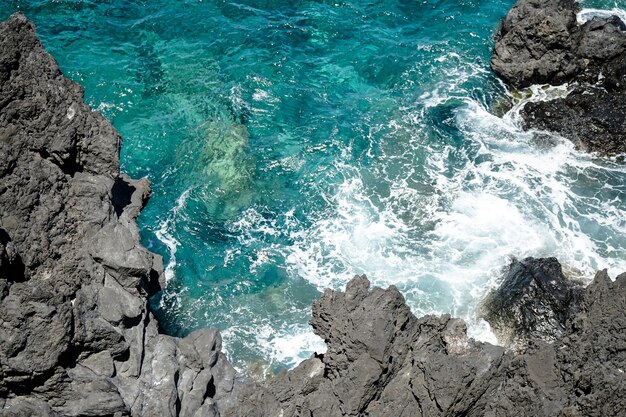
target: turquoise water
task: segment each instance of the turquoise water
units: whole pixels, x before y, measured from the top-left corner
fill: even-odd
[[[488,69],[497,22],[513,4],[513,0],[335,1],[75,1],[0,1],[1,19],[18,9],[36,22],[40,37],[68,76],[84,85],[86,102],[109,118],[124,137],[121,167],[135,177],[148,176],[155,193],[139,220],[145,245],[166,258],[168,286],[151,301],[166,331],[180,336],[205,325],[222,328],[228,354],[240,368],[251,362],[289,368],[324,345],[309,329],[310,305],[324,287],[341,288],[355,274],[366,273],[376,285],[397,285],[416,314],[447,312],[468,319],[472,335],[491,341],[489,330],[473,317],[476,304],[501,276],[512,256],[556,256],[574,273],[588,279],[597,268],[608,268],[612,274],[626,270],[626,168],[624,163],[578,154],[566,140],[519,130],[515,109],[502,115],[507,91]],[[584,2],[587,8],[626,8],[626,2]]]

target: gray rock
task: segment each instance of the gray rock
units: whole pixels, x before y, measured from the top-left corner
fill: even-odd
[[[48,403],[42,400],[31,397],[17,397],[7,400],[0,412],[0,416],[3,417],[58,417],[59,415],[52,411]]]
[[[91,370],[96,375],[110,378],[114,376],[115,372],[115,368],[113,359],[109,350],[105,350],[91,355],[85,359],[78,363]]]
[[[157,324],[148,309],[147,297],[157,291],[163,267],[162,259],[143,248],[135,220],[152,193],[147,179],[134,180],[119,172],[119,151],[121,139],[109,122],[83,102],[81,86],[63,77],[53,58],[45,52],[35,33],[33,24],[18,12],[0,25],[0,396],[0,415],[127,416],[219,415],[217,396],[227,396],[233,389],[235,372],[220,352],[221,338],[216,330],[201,330],[182,340],[159,334]]]
[[[123,288],[119,283],[112,278],[108,277],[105,280],[104,286],[99,289],[98,294],[97,304],[101,317],[113,325],[125,327],[133,327],[140,320],[145,309],[145,304],[140,297],[130,293]]]
[[[125,287],[130,289],[138,287],[141,281],[151,269],[152,263],[152,255],[140,245],[138,239],[138,235],[126,225],[122,223],[109,223],[97,233],[92,242],[92,246],[90,251],[95,261],[104,266],[107,272],[114,277]]]
[[[235,392],[235,401],[221,404],[222,416],[492,416],[526,415],[531,416],[584,416],[622,415],[625,406],[621,397],[626,383],[623,372],[625,364],[626,321],[622,318],[626,300],[626,273],[613,282],[602,272],[583,293],[564,303],[566,293],[573,289],[570,283],[563,289],[557,281],[562,278],[560,265],[554,259],[540,260],[528,259],[514,265],[505,285],[507,293],[514,299],[510,304],[519,310],[534,306],[535,301],[527,294],[537,293],[552,308],[559,306],[557,323],[549,320],[561,332],[553,343],[544,342],[546,327],[527,333],[528,347],[517,354],[467,338],[465,323],[447,316],[415,318],[408,310],[402,297],[395,288],[370,290],[366,277],[357,277],[349,283],[345,293],[329,291],[314,306],[312,324],[316,333],[325,339],[329,352],[304,362],[294,369],[267,381],[246,386]],[[490,304],[503,316],[508,305]]]
[[[626,152],[626,26],[618,17],[595,18],[579,26],[576,21],[576,13],[580,10],[575,0],[519,0],[506,16],[497,35],[491,63],[492,70],[515,89],[527,87],[532,84],[570,84],[573,91],[566,97],[544,102],[528,103],[521,112],[524,128],[545,130],[555,132],[571,140],[580,150],[608,155],[616,155]]]
[[[521,261],[513,261],[505,278],[498,288],[489,293],[482,302],[479,315],[490,323],[492,329],[502,345],[515,349],[524,349],[530,340],[542,340],[548,342],[554,342],[563,336],[568,319],[576,312],[584,290],[579,284],[565,277],[558,261],[554,258],[537,259],[527,258]]]
[[[527,129],[537,129],[554,132],[571,140],[579,150],[589,152],[596,152],[606,155],[617,155],[626,153],[626,102],[626,89],[609,92],[603,87],[590,86],[580,87],[576,87],[564,98],[541,102],[527,103],[520,112],[523,118],[523,126]]]
[[[127,411],[127,406],[123,401],[117,388],[110,378],[99,376],[86,367],[79,365],[67,371],[71,381],[70,385],[67,389],[67,401],[61,406],[56,407],[57,411],[62,415],[67,416],[95,416],[112,415],[116,413],[123,413]]]
[[[518,89],[534,84],[561,84],[568,81],[582,71],[584,65],[581,57],[575,55],[576,42],[572,34],[577,30],[576,13],[580,10],[574,0],[520,0],[510,10],[502,22],[500,30],[497,35],[491,65],[494,71],[507,82]]]

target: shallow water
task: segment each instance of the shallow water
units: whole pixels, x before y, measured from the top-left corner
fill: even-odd
[[[570,271],[588,280],[599,267],[615,274],[626,270],[626,167],[623,163],[577,153],[569,142],[549,135],[522,132],[516,121],[516,108],[499,118],[506,90],[488,68],[496,25],[514,1],[472,0],[347,2],[255,0],[226,1],[10,1],[0,0],[1,19],[20,8],[37,24],[39,36],[67,75],[84,85],[86,101],[109,118],[124,137],[122,167],[134,177],[148,176],[155,193],[139,220],[145,245],[166,258],[168,287],[151,301],[167,331],[178,336],[207,325],[222,328],[227,352],[237,365],[264,363],[276,368],[292,366],[324,346],[307,325],[311,303],[325,287],[342,288],[353,275],[366,273],[376,286],[397,285],[416,314],[448,313],[468,319],[471,335],[492,341],[488,328],[474,320],[475,305],[499,279],[512,257],[557,256]],[[587,9],[626,9],[624,0],[583,2]],[[536,87],[532,99],[555,93]]]

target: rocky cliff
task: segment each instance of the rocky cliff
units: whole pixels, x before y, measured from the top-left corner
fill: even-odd
[[[141,246],[135,219],[151,195],[147,180],[136,181],[119,174],[119,153],[121,138],[108,121],[85,105],[81,87],[63,76],[53,58],[45,52],[35,34],[34,27],[22,14],[15,14],[0,27],[0,416],[44,416],[48,415],[87,416],[124,415],[167,416],[218,415],[214,401],[229,394],[233,386],[234,370],[220,352],[221,340],[216,330],[202,330],[180,340],[159,334],[157,323],[147,307],[147,297],[159,289],[162,260]]]
[[[558,133],[571,140],[580,150],[609,155],[626,154],[626,25],[616,16],[604,18],[596,17],[582,24],[577,23],[577,13],[581,10],[576,0],[519,0],[506,16],[497,35],[491,65],[494,71],[513,88],[519,89],[534,84],[568,84],[569,93],[566,97],[548,101],[528,103],[521,111],[524,128],[545,130]]]
[[[435,416],[626,416],[626,373],[626,318],[623,313],[626,303],[626,274],[620,275],[613,283],[605,272],[600,272],[585,290],[568,281],[561,280],[562,271],[555,259],[529,259],[513,263],[501,288],[491,295],[485,308],[502,327],[519,331],[525,347],[520,354],[467,338],[465,322],[448,316],[416,318],[407,307],[402,296],[395,288],[370,290],[366,277],[357,277],[348,284],[345,293],[327,291],[313,307],[312,327],[328,344],[328,352],[305,361],[293,370],[261,384],[247,386],[235,394],[236,401],[223,408],[222,415],[242,417],[263,416],[395,416],[406,417]]]
[[[81,87],[62,76],[56,63],[38,41],[32,23],[18,13],[0,25],[0,416],[425,416],[589,416],[626,415],[626,317],[626,273],[612,281],[601,271],[586,290],[565,278],[556,259],[527,259],[513,263],[501,287],[486,299],[481,312],[511,349],[468,340],[464,322],[447,316],[415,318],[397,289],[370,289],[367,277],[355,277],[344,293],[328,291],[314,304],[311,325],[328,344],[328,351],[303,362],[293,370],[263,382],[240,381],[222,353],[219,332],[207,328],[180,339],[163,335],[147,306],[147,297],[159,289],[162,260],[141,246],[135,219],[151,195],[147,180],[133,180],[119,173],[120,138],[109,122],[83,104]]]

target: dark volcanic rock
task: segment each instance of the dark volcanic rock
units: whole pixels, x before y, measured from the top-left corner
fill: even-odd
[[[482,303],[480,316],[490,323],[491,327],[501,344],[517,349],[525,348],[530,340],[542,340],[548,342],[554,342],[563,336],[568,319],[577,311],[584,289],[564,276],[559,262],[554,258],[541,259],[527,258],[522,261],[514,261],[510,266],[509,271],[501,285],[485,297]]]
[[[573,91],[566,97],[546,102],[528,103],[521,113],[525,127],[554,131],[573,141],[579,149],[609,155],[626,153],[626,25],[617,17],[595,18],[579,26],[576,21],[576,15],[579,10],[578,4],[573,0],[519,0],[503,20],[501,28],[497,36],[491,63],[493,70],[513,88],[523,88],[533,84],[555,84],[571,83]]]
[[[575,0],[519,0],[506,16],[497,35],[491,63],[493,70],[508,83],[516,88],[522,88],[534,84],[562,84],[574,79],[593,83],[597,82],[599,75],[613,83],[621,83],[626,72],[626,25],[617,17],[601,18],[597,17],[581,25],[577,24],[576,16],[580,9]]]
[[[557,322],[561,338],[551,345],[542,340],[541,329],[529,334],[529,348],[517,356],[501,348],[467,339],[465,323],[447,316],[415,318],[410,312],[396,288],[370,290],[366,277],[357,277],[349,283],[345,293],[328,291],[314,304],[312,326],[328,345],[328,352],[305,361],[296,368],[261,384],[249,385],[236,393],[236,399],[222,409],[222,416],[325,416],[508,416],[515,415],[538,416],[591,416],[626,415],[623,393],[626,388],[626,322],[623,312],[626,307],[626,273],[612,283],[602,271],[580,297],[573,297],[577,304],[561,310]],[[515,267],[508,291],[513,294],[539,292],[537,286],[543,286],[548,304],[561,306],[571,288],[561,288],[560,268],[556,260],[526,260]],[[521,297],[530,304],[530,297]]]
[[[603,88],[592,86],[581,87],[577,86],[565,98],[542,102],[528,102],[521,111],[524,129],[532,128],[555,132],[571,140],[578,149],[589,152],[598,152],[608,155],[614,155],[626,153],[626,90],[610,92]]]
[[[33,25],[22,14],[16,14],[0,26],[0,396],[0,415],[13,416],[57,415],[70,416],[132,415],[137,416],[211,415],[219,398],[226,396],[233,386],[234,371],[220,352],[221,340],[217,332],[209,329],[196,332],[182,340],[158,334],[157,324],[147,307],[147,297],[158,289],[163,260],[141,246],[135,219],[151,195],[148,180],[133,180],[119,173],[120,137],[109,122],[83,102],[81,86],[63,77],[53,58],[45,52],[35,34]]]
[[[358,276],[348,284],[345,293],[328,291],[314,304],[311,325],[329,346],[327,352],[304,361],[297,368],[262,383],[242,383],[221,351],[221,337],[216,330],[202,329],[182,339],[162,335],[147,305],[147,297],[159,288],[163,260],[141,246],[135,219],[151,195],[147,180],[133,180],[118,172],[120,138],[111,125],[83,103],[81,87],[63,77],[56,64],[36,38],[33,25],[18,13],[0,27],[0,416],[185,416],[189,417],[248,416],[401,416],[626,416],[626,273],[612,282],[603,271],[584,292],[566,282],[556,260],[527,260],[514,264],[503,288],[492,296],[486,315],[495,327],[513,326],[523,338],[526,349],[518,354],[467,338],[465,322],[448,316],[415,318],[396,288],[370,290],[367,278]]]
[[[577,30],[576,15],[578,8],[574,0],[519,0],[502,21],[501,28],[497,36],[491,63],[493,70],[508,83],[517,88],[522,88],[534,84],[560,84],[568,81],[582,70],[583,60],[574,53],[575,43],[571,33]]]

